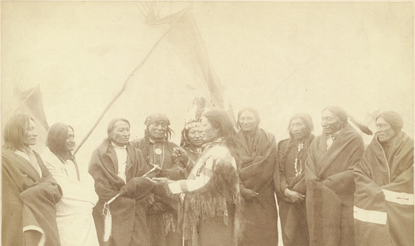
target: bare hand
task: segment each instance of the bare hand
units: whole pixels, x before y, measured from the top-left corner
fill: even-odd
[[[178,147],[174,147],[176,148],[173,148],[173,154],[172,152],[173,158],[174,158],[178,160],[180,162],[184,164],[187,164],[188,160],[188,157],[186,151],[182,148]]]
[[[295,191],[292,191],[287,188],[286,187],[284,194],[285,192],[285,194],[289,199],[290,200],[294,203],[299,203],[303,201],[304,201],[305,195],[303,195]]]

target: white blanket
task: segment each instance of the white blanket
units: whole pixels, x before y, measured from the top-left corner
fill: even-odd
[[[92,215],[92,208],[96,205],[98,198],[94,188],[94,181],[87,171],[79,166],[79,181],[75,165],[72,161],[63,162],[54,154],[48,148],[43,153],[42,158],[46,166],[57,182],[62,189],[63,193],[62,199],[56,204],[57,222],[61,244],[63,246],[78,246],[82,245],[95,246],[99,246],[94,221]]]

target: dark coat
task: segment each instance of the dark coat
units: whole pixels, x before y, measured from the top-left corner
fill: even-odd
[[[168,141],[163,140],[163,148],[164,152],[161,154],[164,156],[163,163],[154,163],[152,156],[154,156],[154,150],[151,143],[146,143],[145,137],[140,139],[134,140],[131,144],[136,148],[140,149],[147,164],[160,164],[162,170],[158,177],[166,177],[172,180],[176,180],[185,179],[185,167],[186,163],[175,163],[173,156],[173,149],[180,146]]]
[[[354,128],[347,124],[340,132],[329,149],[327,151],[327,140],[328,136],[324,134],[316,137],[310,146],[308,157],[306,162],[305,179],[307,188],[306,195],[306,202],[307,218],[309,227],[310,245],[326,246],[338,246],[355,245],[353,227],[353,195],[355,188],[352,170],[361,159],[364,149],[363,139],[360,135]]]
[[[44,231],[46,239],[46,246],[59,246],[60,244],[56,219],[56,213],[55,204],[62,198],[62,191],[48,171],[39,155],[34,152],[38,163],[42,172],[41,178],[29,162],[22,157],[7,149],[3,148],[2,151],[2,245],[9,246],[38,245],[33,242],[28,242],[24,243],[27,233],[23,231],[25,227],[35,227],[40,228]]]
[[[252,150],[248,147],[242,132],[238,132],[237,139],[238,149],[240,157],[239,165],[240,169],[241,189],[241,194],[244,195],[244,189],[250,189],[260,194],[257,197],[250,200],[244,199],[242,205],[242,238],[241,245],[278,245],[278,231],[277,226],[278,216],[275,198],[274,196],[275,188],[273,176],[276,165],[276,141],[274,135],[259,128],[255,134]]]
[[[95,190],[99,197],[99,201],[93,211],[94,220],[97,228],[98,237],[101,246],[103,245],[104,223],[104,218],[102,211],[104,203],[124,190],[126,194],[118,197],[110,205],[110,209],[112,217],[112,232],[110,240],[110,245],[123,246],[149,245],[149,233],[146,221],[146,215],[147,199],[150,195],[153,188],[152,183],[145,178],[140,177],[152,168],[147,165],[140,151],[129,144],[126,147],[127,153],[126,176],[127,184],[117,175],[118,171],[118,164],[116,152],[110,143],[107,139],[93,152],[89,166],[89,172],[95,181]]]
[[[295,170],[294,165],[297,152],[297,147],[293,138],[283,140],[278,143],[278,168],[274,173],[280,177],[273,179],[275,180],[279,180],[277,192],[282,235],[283,241],[285,246],[308,246],[309,242],[307,220],[306,214],[305,201],[298,203],[294,203],[285,196],[284,192],[286,188],[304,195],[306,194],[306,189],[304,171],[309,147],[314,138],[314,135],[310,134],[304,142],[301,158],[299,158],[302,168],[302,173],[295,177]]]
[[[179,246],[181,243],[181,236],[177,231],[177,220],[178,200],[168,197],[165,192],[157,188],[154,193],[155,202],[149,207],[148,212],[147,221],[151,236],[150,241],[152,246]],[[186,179],[186,173],[185,164],[175,162],[173,156],[173,149],[178,146],[175,144],[166,140],[163,141],[162,163],[158,163],[152,159],[155,155],[153,146],[154,145],[144,138],[132,141],[132,145],[142,151],[144,158],[148,165],[152,164],[156,164],[160,166],[162,170],[157,176],[160,177],[166,177],[172,180]]]

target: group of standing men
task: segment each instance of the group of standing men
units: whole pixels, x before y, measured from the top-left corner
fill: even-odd
[[[242,109],[237,115],[237,133],[225,111],[210,110],[187,122],[182,132],[180,147],[169,141],[171,135],[170,122],[165,113],[147,116],[144,137],[130,142],[130,123],[125,119],[116,118],[108,124],[107,137],[93,153],[89,165],[89,173],[77,164],[72,152],[74,148],[74,128],[58,122],[50,128],[47,140],[48,149],[41,157],[29,148],[37,142],[33,119],[26,115],[14,115],[5,126],[2,154],[3,216],[2,245],[153,245],[169,246],[242,245],[278,245],[278,214],[274,193],[277,197],[284,246],[318,245],[339,246],[393,245],[408,246],[414,244],[413,140],[401,131],[403,124],[402,117],[393,111],[383,112],[375,118],[378,130],[370,144],[365,148],[361,135],[348,122],[349,116],[341,107],[326,107],[321,114],[323,133],[314,138],[312,117],[303,113],[293,115],[288,124],[289,138],[277,143],[274,135],[260,128],[260,116],[256,110],[249,108]]]
[[[364,132],[370,134],[370,129],[356,122],[341,107],[327,107],[322,111],[321,120],[323,134],[315,138],[311,133],[313,126],[310,116],[303,114],[294,115],[289,123],[290,139],[281,141],[278,145],[279,176],[274,179],[277,185],[278,204],[279,204],[284,245],[356,245],[360,246],[373,245],[414,245],[414,239],[413,154],[413,140],[401,131],[403,124],[402,116],[392,111],[386,111],[376,116],[377,131],[371,143],[365,148],[361,135],[348,123],[348,119]]]

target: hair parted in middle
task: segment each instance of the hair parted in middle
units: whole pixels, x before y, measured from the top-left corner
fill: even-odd
[[[310,115],[305,113],[297,113],[290,118],[287,130],[288,130],[290,137],[294,138],[293,137],[292,132],[291,133],[290,127],[293,120],[298,119],[302,120],[306,128],[306,136],[308,136],[314,131],[314,127],[312,119]]]
[[[69,127],[73,131],[74,131],[73,127],[64,123],[55,123],[49,128],[47,137],[46,141],[46,145],[51,151],[52,152],[58,155],[62,155],[65,154],[66,150],[66,142],[68,135],[68,131]]]
[[[35,121],[29,115],[25,114],[15,114],[9,119],[5,125],[3,132],[4,142],[4,147],[11,150],[20,150],[24,148],[24,139],[26,131],[26,127],[28,123],[29,125],[30,120]]]

